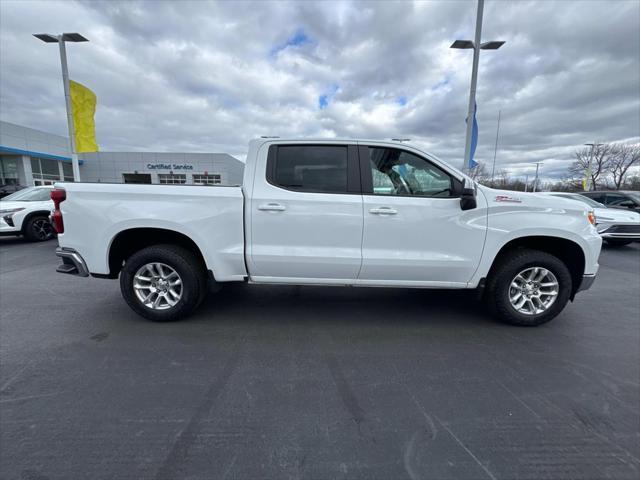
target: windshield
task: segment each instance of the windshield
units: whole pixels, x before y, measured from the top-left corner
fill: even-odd
[[[582,195],[578,194],[553,194],[553,196],[568,198],[580,201],[592,207],[602,208],[606,208],[606,206],[592,199]]]
[[[53,189],[47,188],[41,188],[31,187],[16,192],[1,199],[1,201],[22,201],[26,202],[33,201],[45,201],[50,199],[51,191]]]

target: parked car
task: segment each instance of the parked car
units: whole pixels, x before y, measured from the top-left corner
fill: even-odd
[[[635,241],[640,241],[640,214],[632,211],[621,211],[620,209],[610,208],[586,196],[577,193],[557,192],[548,192],[549,195],[573,199],[586,204],[593,209],[596,220],[596,227],[599,233],[607,244],[614,246],[621,246],[629,244]]]
[[[587,192],[579,192],[579,193],[607,206],[613,208],[634,210],[632,211],[640,212],[640,192],[634,191],[591,191]]]
[[[133,311],[154,321],[176,320],[192,312],[204,300],[208,285],[234,281],[266,284],[331,285],[475,289],[498,318],[517,325],[536,325],[552,320],[579,291],[590,287],[595,278],[602,240],[597,232],[593,212],[585,205],[566,199],[490,189],[480,185],[442,161],[404,142],[258,139],[250,142],[242,186],[133,185],[117,184],[57,183],[52,195],[55,205],[53,216],[59,236],[60,273],[119,279],[122,295]]]
[[[30,241],[43,241],[52,239],[56,234],[49,218],[54,205],[50,197],[54,186],[39,186],[26,188],[0,199],[0,236],[11,236],[22,235]]]
[[[20,190],[24,188],[22,186],[14,184],[2,184],[4,185],[0,185],[0,199],[1,199]]]

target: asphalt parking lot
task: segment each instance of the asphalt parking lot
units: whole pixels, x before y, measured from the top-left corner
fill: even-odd
[[[154,324],[137,317],[122,301],[116,281],[78,278],[56,274],[55,242],[32,244],[0,238],[0,477],[7,479],[148,479],[379,478],[487,479],[640,478],[640,244],[602,251],[600,274],[591,290],[579,295],[556,320],[539,328],[518,328],[497,323],[482,312],[469,293],[414,290],[228,286],[211,298],[195,316],[180,323]]]

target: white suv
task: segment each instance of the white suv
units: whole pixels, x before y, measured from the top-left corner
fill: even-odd
[[[55,231],[49,219],[50,214],[54,205],[50,197],[53,186],[39,186],[26,188],[0,199],[0,236],[23,235],[30,241],[45,241],[55,237]]]

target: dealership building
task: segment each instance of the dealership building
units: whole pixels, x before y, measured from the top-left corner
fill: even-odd
[[[242,183],[244,163],[234,157],[225,153],[178,153],[156,152],[100,152],[79,154],[81,181],[87,182],[146,183],[165,184],[230,185]],[[60,136],[7,122],[0,122],[0,187],[10,188],[52,184],[57,181],[73,181],[72,165],[67,137]]]

